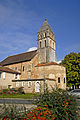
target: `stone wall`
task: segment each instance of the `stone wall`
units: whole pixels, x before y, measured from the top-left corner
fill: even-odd
[[[37,54],[31,61],[28,61],[14,64],[9,65],[5,66],[8,67],[14,70],[21,72],[21,74],[19,78],[19,80],[23,80],[33,78],[35,78],[35,74],[34,76],[35,71],[35,67],[38,63],[37,60],[38,62],[37,58]],[[24,66],[24,71],[23,69]]]
[[[39,76],[37,78],[49,78],[49,79],[52,79],[54,81],[55,80],[55,82],[53,82],[53,84],[49,80],[47,80],[47,84],[52,84],[53,87],[55,85],[63,89],[66,89],[66,70],[65,67],[59,65],[48,65],[48,66],[40,66],[40,67],[36,67],[36,75]],[[60,83],[58,83],[58,77],[60,77]],[[65,78],[65,83],[64,83],[64,78]],[[53,79],[54,79],[54,80]],[[50,85],[49,86],[50,86]]]
[[[5,71],[5,78],[3,78],[3,74],[4,72],[1,73],[0,84],[0,89],[7,89],[10,84],[12,88],[13,87],[15,83],[12,82],[12,81],[14,78],[14,74],[10,73],[6,73]]]
[[[36,81],[32,81],[31,84],[30,88],[29,85],[28,87],[29,81],[24,82],[26,81],[14,82],[13,81],[14,87],[22,87],[22,86],[24,87],[24,91],[27,92],[31,92],[29,93],[34,92],[36,92],[36,84],[37,79],[44,79],[48,80],[45,82],[47,83],[50,90],[51,90],[51,86],[55,88],[55,86],[57,86],[63,89],[66,89],[66,79],[64,84],[64,78],[66,78],[66,72],[65,67],[58,65],[51,65],[36,67],[36,66],[38,63],[38,58],[37,54],[31,61],[28,61],[20,63],[10,65],[6,66],[13,69],[17,68],[16,70],[20,72],[21,72],[21,74],[19,78],[16,78],[20,80],[35,79]],[[44,81],[40,81],[41,86],[41,90],[43,93],[44,87]],[[58,83],[58,77],[60,77],[60,83]],[[23,69],[23,65],[24,67],[24,72]]]

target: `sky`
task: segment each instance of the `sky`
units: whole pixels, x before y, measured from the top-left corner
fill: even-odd
[[[65,55],[70,54],[68,53],[74,52],[79,53],[80,51],[80,0],[0,0],[0,61],[4,60],[6,57],[17,54],[26,52],[27,51],[33,48],[36,48],[37,46],[37,33],[39,30],[45,19],[47,19],[48,22],[55,35],[56,47],[57,57],[57,61],[64,59]]]

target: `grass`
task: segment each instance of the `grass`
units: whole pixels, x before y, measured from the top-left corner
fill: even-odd
[[[25,94],[15,94],[11,95],[7,94],[2,94],[1,93],[0,98],[15,98],[28,99],[32,99],[34,97],[40,95],[38,94],[27,93]]]

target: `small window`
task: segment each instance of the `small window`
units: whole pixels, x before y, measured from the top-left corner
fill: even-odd
[[[45,48],[46,46],[46,39],[45,41]]]
[[[12,89],[12,85],[8,85],[9,90],[11,87]]]
[[[32,83],[31,81],[28,81],[28,87],[31,87]]]
[[[22,82],[22,86],[23,88],[25,84],[23,83],[25,82]]]
[[[14,78],[17,79],[17,74],[14,74]]]
[[[41,41],[40,43],[40,49],[41,47]]]
[[[47,34],[45,32],[45,37],[47,37]]]
[[[54,47],[54,42],[53,44],[53,49]]]
[[[15,67],[15,70],[17,70],[17,67]]]
[[[21,71],[21,66],[19,66],[18,71]]]
[[[43,36],[44,35],[41,35],[41,40]]]
[[[64,84],[65,82],[65,76],[64,78]]]
[[[0,73],[0,79],[1,77],[1,71]]]
[[[24,70],[24,65],[23,67],[23,72]]]
[[[19,73],[17,76],[18,80],[20,79]]]
[[[16,87],[19,87],[19,82],[16,82]]]
[[[58,83],[60,83],[60,77],[58,77]]]
[[[5,81],[5,72],[3,72],[3,78]]]

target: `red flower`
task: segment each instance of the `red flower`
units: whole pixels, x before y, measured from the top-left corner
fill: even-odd
[[[5,120],[7,119],[7,116],[6,116],[2,119]]]
[[[40,112],[40,116],[41,115],[44,113]]]
[[[55,118],[56,117],[51,118],[54,120]]]
[[[44,106],[47,107],[47,105]]]

